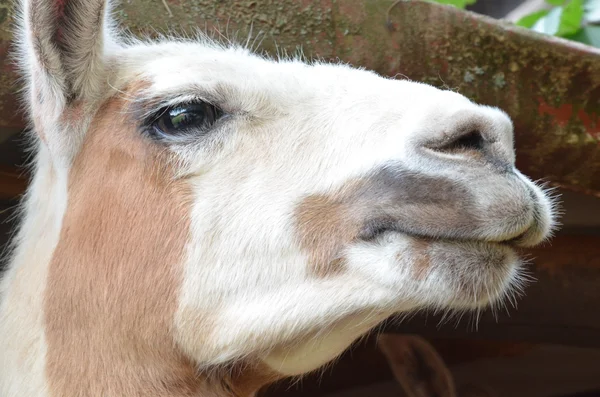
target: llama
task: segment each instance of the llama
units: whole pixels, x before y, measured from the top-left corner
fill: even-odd
[[[22,0],[19,23],[19,62],[24,78],[35,152],[33,177],[23,205],[23,219],[1,287],[0,328],[0,393],[1,397],[118,396],[221,397],[254,395],[260,388],[276,380],[313,371],[339,356],[348,346],[391,315],[426,308],[464,311],[497,302],[519,285],[522,266],[515,249],[540,243],[549,236],[555,219],[550,199],[542,189],[515,169],[512,123],[503,111],[476,104],[457,93],[406,80],[394,80],[345,65],[260,57],[241,47],[219,45],[206,39],[141,41],[117,35],[106,0]]]

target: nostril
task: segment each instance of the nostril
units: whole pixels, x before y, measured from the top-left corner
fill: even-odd
[[[495,169],[500,172],[507,172],[514,167],[514,151],[512,139],[512,128],[506,117],[500,117],[497,111],[483,107],[462,110],[456,112],[447,118],[441,118],[438,125],[427,128],[420,139],[414,141],[417,145],[417,150],[421,150],[424,155],[433,161],[451,162],[459,166],[477,166],[484,165]]]
[[[464,134],[448,143],[436,148],[436,150],[444,152],[453,153],[458,153],[466,151],[482,151],[484,148],[485,141],[481,133],[477,130],[473,130],[465,134]]]

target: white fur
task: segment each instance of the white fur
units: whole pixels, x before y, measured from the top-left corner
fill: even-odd
[[[0,302],[0,387],[0,396],[5,397],[46,397],[44,371],[46,350],[43,320],[43,302],[48,265],[57,244],[67,200],[67,170],[54,167],[49,158],[48,150],[42,146],[38,151],[34,176],[24,209],[25,216],[15,242],[16,246],[10,266],[0,283],[2,298]]]

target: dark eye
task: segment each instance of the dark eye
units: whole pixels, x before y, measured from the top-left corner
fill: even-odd
[[[222,114],[218,108],[208,103],[202,102],[172,106],[162,110],[159,117],[153,122],[151,126],[155,133],[161,136],[168,137],[177,137],[194,133],[204,132],[214,124]]]

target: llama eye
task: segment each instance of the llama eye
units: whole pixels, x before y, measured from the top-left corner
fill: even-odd
[[[160,115],[152,124],[152,130],[161,136],[180,136],[200,131],[204,131],[212,126],[222,114],[221,110],[210,104],[202,102],[196,103],[172,106],[160,111]]]

